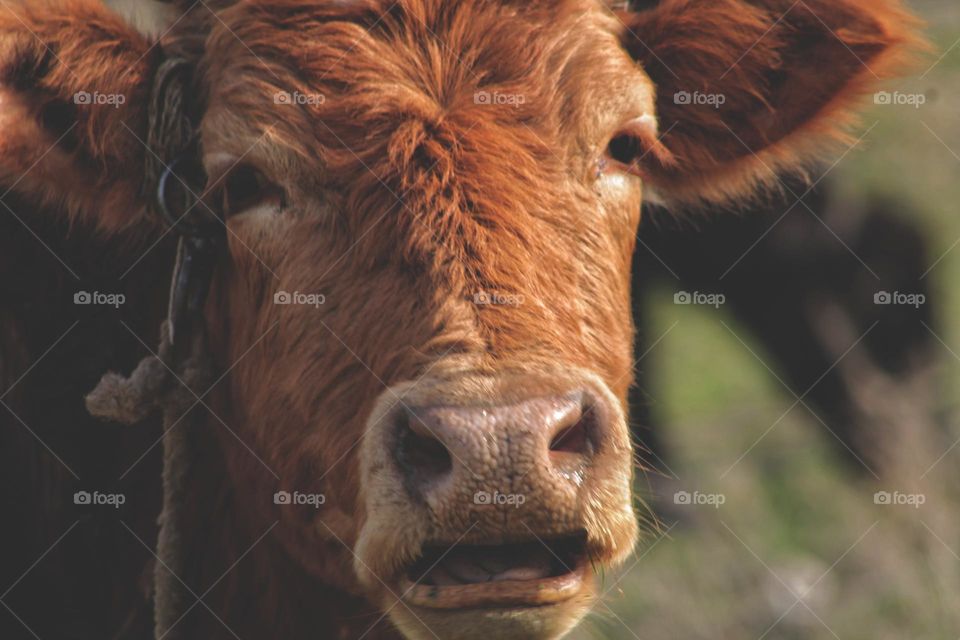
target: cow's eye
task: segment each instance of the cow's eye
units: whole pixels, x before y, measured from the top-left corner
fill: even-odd
[[[640,140],[626,132],[623,132],[613,137],[608,144],[607,151],[607,157],[618,169],[631,169],[640,159],[643,153],[643,146]]]
[[[650,116],[646,115],[629,120],[620,127],[609,140],[603,157],[601,161],[601,167],[605,170],[612,170],[625,172],[641,175],[641,162],[645,160],[648,155],[659,156],[661,146],[656,136],[656,120]]]
[[[280,187],[272,183],[257,169],[249,165],[237,165],[223,178],[222,187],[222,213],[224,217],[240,214],[250,209],[266,205],[282,208],[284,201],[283,192]]]

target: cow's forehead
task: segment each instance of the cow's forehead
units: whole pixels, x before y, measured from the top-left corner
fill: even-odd
[[[213,127],[210,135],[239,148],[269,130],[269,139],[303,158],[316,154],[317,147],[345,147],[360,153],[371,139],[384,140],[406,122],[419,121],[428,135],[442,134],[440,123],[461,133],[486,127],[520,128],[560,156],[584,152],[620,119],[652,112],[653,92],[650,83],[619,46],[620,22],[597,0],[559,0],[539,2],[404,0],[389,3],[369,0],[350,2],[299,2],[292,0],[264,0],[239,4],[223,12],[208,41],[205,65]]]

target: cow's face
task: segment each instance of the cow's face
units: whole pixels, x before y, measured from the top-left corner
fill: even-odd
[[[328,1],[276,0],[238,3],[211,19],[198,66],[205,110],[200,133],[211,197],[227,225],[228,250],[220,263],[207,313],[215,358],[228,372],[213,394],[216,412],[233,433],[223,437],[238,518],[282,521],[273,531],[289,556],[323,581],[371,598],[410,637],[546,638],[559,636],[590,609],[593,567],[611,566],[630,553],[637,531],[630,498],[631,452],[624,413],[630,370],[629,266],[644,188],[665,200],[723,200],[745,193],[778,168],[796,165],[848,118],[850,103],[895,62],[908,20],[892,0],[666,0],[648,13],[614,15],[600,0],[491,1],[387,0]],[[2,15],[0,27],[18,38],[5,55],[2,176],[26,196],[66,205],[74,217],[121,235],[127,222],[116,212],[132,205],[143,148],[131,133],[146,126],[145,97],[157,62],[146,40],[80,2],[65,9]],[[49,107],[90,89],[127,96],[121,108],[71,107],[79,125],[63,149]]]
[[[223,192],[230,250],[211,309],[232,319],[221,349],[228,364],[259,340],[255,354],[241,359],[231,373],[229,406],[264,460],[281,475],[279,485],[262,489],[325,494],[324,509],[282,509],[299,559],[339,537],[360,581],[412,636],[477,620],[525,638],[537,626],[556,636],[588,605],[590,566],[618,561],[631,551],[637,530],[629,492],[633,466],[623,403],[632,377],[629,268],[641,206],[641,178],[628,166],[655,136],[653,84],[619,43],[620,21],[590,2],[551,3],[550,8],[485,2],[399,4],[388,14],[372,2],[366,11],[335,5],[294,11],[266,2],[227,11],[208,45],[205,81],[211,94],[202,130],[207,172]]]

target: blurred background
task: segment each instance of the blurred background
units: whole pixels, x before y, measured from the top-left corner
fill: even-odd
[[[812,173],[823,180],[804,206],[794,206],[805,187],[791,185],[785,200],[745,214],[727,256],[705,256],[716,282],[697,280],[697,268],[673,262],[669,226],[656,211],[650,214],[639,251],[660,269],[638,305],[640,380],[635,394],[636,436],[651,449],[638,455],[649,471],[637,478],[638,490],[645,498],[645,538],[623,570],[603,576],[603,599],[573,638],[790,639],[955,640],[960,637],[960,325],[960,134],[960,4],[955,0],[909,0],[908,4],[926,19],[933,48],[914,74],[885,88],[923,100],[875,100],[856,135],[864,137],[837,162]],[[756,276],[761,298],[750,303],[683,304],[682,293],[716,293],[734,281],[747,288]],[[730,232],[708,216],[689,223],[682,233],[706,239]],[[846,258],[833,278],[816,280],[817,266]],[[784,286],[769,288],[780,268],[770,260],[785,256]],[[811,233],[806,262],[789,254],[790,246],[802,247]],[[784,331],[757,331],[764,320],[784,323]],[[871,297],[883,293],[903,294],[890,305]],[[799,337],[788,326],[798,317],[807,335]],[[785,314],[763,314],[764,305],[790,309]],[[716,264],[731,268],[721,279]]]

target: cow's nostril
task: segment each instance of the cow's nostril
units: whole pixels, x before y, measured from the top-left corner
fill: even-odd
[[[397,462],[410,478],[415,479],[419,485],[451,472],[452,464],[450,453],[440,440],[431,433],[418,417],[409,412],[404,412],[399,425],[396,454]]]
[[[582,455],[590,455],[593,451],[593,442],[596,418],[591,407],[585,407],[570,423],[559,428],[552,438],[549,447],[551,453],[572,453]]]

